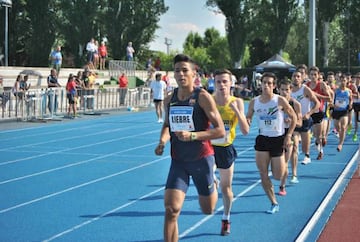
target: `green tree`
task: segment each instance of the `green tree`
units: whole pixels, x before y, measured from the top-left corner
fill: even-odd
[[[237,68],[242,66],[241,62],[244,54],[247,41],[248,27],[247,23],[251,20],[251,14],[252,10],[249,7],[252,1],[250,0],[207,0],[207,6],[217,8],[225,15],[226,19],[226,26],[227,38],[230,50],[231,60],[234,66]],[[214,11],[219,11],[215,9]]]
[[[106,20],[104,24],[106,28],[106,34],[112,50],[112,57],[115,59],[124,59],[126,54],[125,50],[129,41],[133,42],[136,53],[136,59],[142,62],[145,61],[148,56],[144,56],[142,52],[148,48],[147,44],[154,40],[156,28],[159,28],[158,24],[161,15],[165,13],[168,9],[165,5],[163,0],[153,0],[131,1],[119,1],[109,0],[106,15],[102,17]]]
[[[66,53],[63,55],[70,55],[74,56],[76,65],[81,66],[85,64],[85,56],[83,55],[83,51],[87,43],[92,38],[97,38],[98,24],[97,20],[98,12],[100,8],[98,0],[87,0],[89,1],[78,0],[64,1],[58,0],[58,8],[56,9],[58,13],[57,38],[60,39],[64,39]]]
[[[227,39],[226,37],[221,37],[219,31],[214,28],[210,28],[205,30],[204,37],[197,33],[190,32],[186,38],[183,46],[184,48],[184,53],[189,55],[196,60],[200,67],[204,72],[212,71],[218,68],[231,68],[231,61]]]

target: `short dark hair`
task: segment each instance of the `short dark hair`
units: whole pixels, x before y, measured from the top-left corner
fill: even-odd
[[[290,85],[293,83],[288,79],[281,79],[279,85],[279,86],[284,85]]]
[[[157,73],[155,76],[156,79],[160,77],[161,79],[162,74],[161,73]]]
[[[309,74],[311,71],[315,71],[319,74],[320,74],[320,70],[317,66],[313,66],[309,68]]]
[[[274,80],[274,85],[276,83],[277,79],[276,75],[272,72],[264,72],[261,77],[261,83],[263,81],[264,77],[272,77]]]
[[[303,69],[304,69],[306,73],[307,72],[308,68],[305,64],[301,64],[297,66],[296,70]]]
[[[233,75],[230,70],[226,69],[217,69],[219,70],[215,70],[214,75],[214,77],[218,75],[227,74],[231,77]]]
[[[188,56],[184,54],[179,54],[174,57],[174,61],[173,63],[174,65],[179,62],[187,62],[193,64],[195,67],[195,61],[193,59]]]

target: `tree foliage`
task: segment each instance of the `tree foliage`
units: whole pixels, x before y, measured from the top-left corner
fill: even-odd
[[[201,69],[205,72],[209,72],[219,68],[229,68],[231,65],[229,49],[226,37],[221,37],[219,31],[213,28],[205,29],[204,38],[197,33],[190,32],[186,38],[184,45],[184,53],[190,55],[197,63]]]
[[[59,44],[63,45],[66,56],[71,55],[74,57],[77,67],[83,64],[82,60],[82,51],[87,42],[93,37],[100,41],[105,36],[108,40],[108,48],[112,57],[118,59],[122,59],[126,56],[125,49],[130,40],[136,49],[137,57],[140,57],[146,48],[148,43],[154,39],[160,16],[166,12],[168,8],[165,5],[164,0],[153,0],[131,1],[123,0],[119,1],[111,0],[32,0],[19,0],[14,1],[9,15],[9,63],[14,65],[47,66],[49,54],[54,45]],[[4,22],[0,20],[0,25]]]
[[[106,37],[110,57],[116,59],[124,59],[127,42],[132,41],[136,51],[135,59],[142,64],[152,54],[147,45],[154,39],[160,16],[168,10],[163,0],[146,0],[138,1],[116,0],[16,0],[9,10],[9,65],[47,66],[48,56],[52,48],[59,44],[63,46],[64,56],[73,56],[76,66],[80,66],[84,63],[83,48],[92,36],[100,41]],[[307,63],[308,59],[309,0],[203,0],[209,10],[224,14],[226,18],[226,37],[221,37],[218,31],[208,28],[202,36],[198,33],[190,32],[187,37],[183,46],[184,52],[192,55],[205,69],[210,70],[220,67],[252,67],[276,53],[285,52],[289,54],[289,58],[294,64]],[[357,57],[360,50],[360,29],[358,25],[360,18],[360,0],[317,0],[316,17],[317,28],[316,37],[316,58],[318,66],[353,66],[359,64]],[[4,26],[4,8],[0,8],[0,25]],[[170,60],[174,53],[161,57],[165,60]],[[4,33],[0,30],[0,38],[4,40]]]

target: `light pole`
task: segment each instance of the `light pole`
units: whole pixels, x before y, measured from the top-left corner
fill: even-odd
[[[167,38],[166,36],[165,38],[165,44],[167,47],[167,55],[171,54],[170,53],[169,49],[171,44],[172,44],[172,40]]]
[[[5,8],[5,40],[4,44],[6,45],[4,47],[5,51],[5,66],[8,66],[8,10],[12,5],[12,0],[0,0],[0,6],[4,6]]]

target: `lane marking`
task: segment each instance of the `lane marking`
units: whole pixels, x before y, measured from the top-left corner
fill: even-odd
[[[89,159],[77,162],[62,166],[38,172],[23,176],[10,179],[6,180],[0,182],[0,186],[1,185],[12,182],[22,180],[28,178],[29,178],[56,171],[83,164],[93,161],[105,158],[126,152],[149,146],[154,146],[152,145],[157,144],[157,142],[156,142],[145,145],[135,147],[124,150],[117,152],[104,155]]]
[[[84,226],[94,222],[100,219],[118,211],[131,205],[137,202],[147,198],[154,194],[155,194],[165,189],[165,187],[162,187],[149,193],[137,199],[127,203],[109,211],[102,214],[96,217],[89,220],[85,221],[82,223],[72,227],[64,231],[50,237],[50,238],[43,240],[43,242],[47,242],[63,236],[76,230],[79,229]]]
[[[45,156],[62,153],[63,152],[67,152],[73,150],[95,146],[100,144],[104,144],[114,142],[121,140],[127,139],[150,134],[157,133],[160,131],[156,130],[133,135],[124,137],[111,139],[99,142],[88,144],[80,146],[73,147],[55,151],[27,157],[14,160],[7,161],[5,162],[1,162],[0,165],[1,166],[14,163],[21,161],[30,160],[34,158],[44,157]],[[73,137],[72,137],[66,139],[73,139]],[[47,144],[50,142],[43,142]],[[57,143],[60,140],[56,140]],[[33,143],[32,147],[34,145]]]
[[[179,235],[179,239],[182,238],[183,238],[196,229],[212,218],[224,209],[224,206],[222,206],[220,207],[214,211],[214,213],[210,215],[208,215],[192,226],[180,234]],[[253,189],[261,183],[261,180],[257,180],[257,181],[247,188],[240,193],[235,196],[233,200],[233,204],[234,204],[236,200],[237,200]]]
[[[28,205],[47,199],[67,192],[93,184],[102,181],[112,178],[119,175],[127,173],[134,170],[154,164],[161,161],[165,159],[169,159],[169,156],[166,156],[147,163],[142,164],[138,166],[134,167],[115,173],[96,179],[75,186],[53,193],[22,203],[5,209],[0,210],[0,214],[19,208]]]
[[[350,171],[350,170],[353,165],[357,160],[359,155],[359,150],[357,150],[355,154],[352,158],[351,160],[346,166],[338,178],[317,209],[312,216],[295,241],[298,242],[302,242],[306,240],[306,239],[312,231],[315,226],[326,208],[330,201],[333,197],[336,192],[339,188],[341,184]]]

